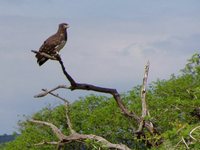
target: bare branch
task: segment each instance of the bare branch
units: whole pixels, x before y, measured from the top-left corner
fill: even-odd
[[[74,141],[81,140],[79,141],[88,140],[86,139],[94,140],[100,143],[108,148],[112,149],[123,150],[132,150],[125,145],[123,144],[115,144],[111,143],[102,137],[91,134],[87,135],[85,134],[81,134],[75,133],[77,134],[72,134],[65,139],[67,141]]]
[[[58,140],[62,140],[66,138],[66,137],[56,126],[51,123],[50,123],[43,121],[36,120],[30,119],[32,120],[28,120],[31,122],[44,125],[49,126],[57,137],[60,139]]]
[[[65,103],[67,103],[67,105],[69,105],[69,101],[66,99],[59,96],[59,94],[55,94],[52,92],[45,90],[47,89],[41,89],[46,92],[47,92],[51,95],[61,100]]]
[[[75,86],[76,84],[75,80],[66,72],[65,67],[60,56],[59,55],[58,60],[62,68],[64,74],[69,81],[72,86]]]
[[[137,134],[141,134],[144,127],[145,122],[144,118],[140,118],[142,119],[140,120],[138,129],[134,132]]]
[[[139,133],[143,130],[145,122],[144,118],[148,115],[149,115],[148,108],[147,110],[146,97],[146,93],[147,81],[149,69],[149,64],[150,66],[149,60],[145,66],[143,81],[141,89],[141,95],[142,109],[142,113],[140,121],[138,131],[137,129],[136,133]],[[151,123],[152,128],[153,128],[153,124]]]
[[[182,141],[183,143],[186,147],[186,149],[189,149],[189,147],[184,138],[182,136],[181,139],[176,145],[175,148],[178,147],[178,146]]]
[[[46,53],[33,50],[30,51],[36,54],[38,53],[43,56],[49,59],[53,60],[57,60],[58,62],[58,58],[59,56],[60,55],[56,54],[53,56]]]
[[[54,144],[52,145],[71,142],[77,141],[75,142],[79,141],[83,141],[88,139],[93,140],[94,140],[100,143],[108,148],[114,148],[120,150],[132,150],[125,145],[123,144],[115,144],[111,143],[102,137],[90,134],[89,135],[76,133],[73,133],[68,136],[63,135],[59,129],[54,125],[51,123],[50,123],[43,121],[33,120],[29,120],[34,123],[35,123],[49,126],[53,131],[59,139],[61,141],[57,142],[42,142],[35,145],[50,144]]]
[[[178,145],[182,142],[182,138],[175,146],[174,148],[178,147]]]
[[[69,107],[68,109],[69,105],[69,101],[61,97],[57,94],[52,93],[52,91],[54,91],[60,88],[65,88],[67,87],[63,85],[59,85],[61,86],[58,86],[55,88],[49,91],[45,89],[41,89],[45,92],[44,93],[40,93],[40,94],[36,96],[38,97],[43,96],[47,96],[45,95],[49,94],[60,99],[65,103],[66,113],[67,124],[69,128],[70,132],[70,133],[74,134],[72,133],[76,133],[72,128],[71,122],[68,114],[69,112]]]
[[[141,95],[142,107],[142,118],[146,117],[147,113],[147,109],[146,98],[146,91],[147,81],[149,69],[149,64],[150,66],[149,62],[149,60],[147,64],[146,63],[144,74],[142,87],[141,91]]]
[[[200,126],[198,126],[196,127],[190,131],[189,135],[193,140],[197,141],[197,139],[192,136],[192,133],[199,128],[200,128]]]
[[[189,149],[189,147],[186,142],[184,138],[182,136],[182,140],[186,147],[186,149]]]
[[[41,142],[33,145],[37,146],[46,145],[46,144],[53,145],[58,145],[60,143],[55,141],[50,142],[45,141]]]
[[[70,88],[65,85],[60,85],[48,91],[44,89],[43,91],[45,91],[39,94],[34,96],[34,98],[38,98],[43,97],[52,92],[56,90],[61,88],[65,89],[69,89]]]
[[[69,116],[69,110],[68,106],[69,106],[65,101],[66,114],[67,124],[69,128],[71,134],[77,133],[75,132],[77,131],[73,130],[71,122]]]
[[[186,125],[185,125],[184,125],[176,131],[176,134],[180,134],[178,133],[186,127]]]

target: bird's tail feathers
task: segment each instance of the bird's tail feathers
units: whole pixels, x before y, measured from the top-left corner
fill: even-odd
[[[49,59],[45,57],[38,53],[34,56],[37,58],[37,62],[39,65],[40,66],[44,64],[44,63]]]

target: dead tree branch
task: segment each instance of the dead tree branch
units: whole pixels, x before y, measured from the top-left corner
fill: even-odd
[[[149,62],[148,62],[145,67],[144,75],[143,80],[143,82],[141,90],[141,94],[142,108],[142,118],[146,117],[147,115],[147,113],[148,109],[147,111],[146,96],[146,91],[147,81],[149,69],[149,64],[150,66]]]
[[[149,60],[145,66],[143,81],[141,89],[141,96],[142,108],[142,112],[140,121],[138,131],[137,129],[136,133],[140,133],[143,129],[145,124],[145,119],[144,119],[148,114],[148,116],[150,115],[148,109],[147,110],[146,96],[147,78],[148,80],[149,65],[150,65]],[[152,123],[150,122],[148,123],[151,125],[152,129],[154,128]]]
[[[42,142],[34,145],[53,144],[51,145],[59,144],[63,144],[71,142],[75,142],[87,140],[87,139],[94,140],[100,143],[110,149],[125,150],[132,150],[125,145],[123,144],[115,144],[111,143],[102,137],[91,134],[87,135],[86,134],[72,133],[68,136],[63,135],[59,129],[54,125],[51,123],[50,123],[43,121],[34,120],[30,120],[31,122],[48,126],[52,129],[53,133],[56,134],[56,135],[59,140],[59,142]]]
[[[69,109],[68,106],[70,105],[65,102],[66,115],[67,123],[68,126],[71,134],[77,133],[75,132],[77,131],[73,130],[72,126],[69,115]]]
[[[66,137],[56,126],[51,123],[50,123],[43,121],[35,120],[31,119],[30,122],[31,122],[44,125],[48,126],[52,129],[53,133],[57,136],[59,140],[62,140],[66,138]]]
[[[34,144],[35,146],[48,145],[58,145],[60,143],[58,142],[53,141],[51,142],[44,141],[36,144]]]

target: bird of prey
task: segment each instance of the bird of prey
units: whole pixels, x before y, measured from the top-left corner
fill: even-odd
[[[60,23],[57,31],[54,35],[50,36],[47,40],[46,39],[40,48],[39,51],[39,52],[43,53],[42,52],[47,54],[51,56],[56,54],[65,46],[67,39],[67,28],[69,27],[67,23]],[[44,64],[44,63],[49,59],[39,53],[38,53],[34,56],[37,58],[37,62],[39,65],[40,66]]]

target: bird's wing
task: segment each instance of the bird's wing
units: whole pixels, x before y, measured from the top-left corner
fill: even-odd
[[[56,53],[56,48],[59,44],[60,46],[60,41],[58,36],[56,34],[50,37],[45,41],[44,42],[41,47],[40,46],[39,52],[43,52],[48,54],[51,55]],[[45,57],[38,53],[36,55],[37,61],[40,66],[45,63],[45,62],[49,59]]]
[[[39,52],[43,52],[49,54],[55,53],[55,50],[58,45],[60,45],[61,42],[60,41],[59,37],[56,35],[54,35],[50,37],[45,41],[44,42],[41,47],[40,46]]]

